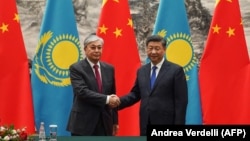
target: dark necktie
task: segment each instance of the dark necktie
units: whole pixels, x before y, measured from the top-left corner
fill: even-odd
[[[95,75],[96,75],[96,79],[98,86],[99,91],[101,94],[102,90],[102,84],[100,74],[98,68],[100,67],[98,65],[94,65]]]
[[[157,67],[155,66],[152,67],[152,72],[150,86],[151,84],[151,89],[153,89],[154,83],[156,79],[156,71]]]

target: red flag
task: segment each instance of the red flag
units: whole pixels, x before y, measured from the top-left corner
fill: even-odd
[[[201,93],[202,106],[203,118],[204,124],[243,124],[250,123],[250,105],[249,101],[250,97],[250,83],[248,71],[249,58],[245,38],[239,4],[238,0],[219,0],[216,6],[211,24],[206,46],[201,61],[200,66],[199,77]]]
[[[126,0],[114,0],[110,1],[104,0],[103,1],[102,9],[98,27],[97,34],[104,39],[104,43],[103,52],[101,60],[110,63],[114,65],[115,69],[116,76],[115,77],[116,81],[116,85],[117,95],[120,96],[129,93],[134,83],[136,76],[136,71],[141,65],[138,51],[137,47],[136,38],[134,32],[133,25],[130,13],[128,1]],[[119,112],[119,131],[118,135],[127,135],[131,136],[135,135],[139,135],[139,102],[131,107],[124,109]]]
[[[1,74],[0,81],[0,125],[8,125],[13,124],[17,128],[21,128],[26,127],[26,131],[29,133],[34,133],[35,128],[34,123],[34,117],[32,101],[31,88],[29,70],[28,61],[26,52],[21,31],[19,17],[17,13],[16,0],[1,0],[0,3],[0,65],[1,66],[0,73]]]

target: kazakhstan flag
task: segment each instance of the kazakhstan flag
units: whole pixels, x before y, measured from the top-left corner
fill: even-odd
[[[46,5],[45,12],[42,23],[40,33],[38,44],[36,48],[36,53],[33,60],[32,69],[32,76],[31,80],[32,84],[33,101],[35,113],[35,119],[36,129],[39,130],[40,122],[45,122],[45,129],[47,136],[49,133],[49,124],[56,124],[58,127],[58,136],[67,136],[71,134],[66,131],[66,126],[68,121],[68,117],[71,109],[73,98],[73,92],[69,76],[69,66],[74,63],[82,59],[82,51],[80,45],[73,8],[72,0],[47,0]]]
[[[161,0],[159,6],[154,29],[153,34],[157,34],[165,38],[167,41],[166,59],[172,62],[174,62],[182,66],[184,69],[186,76],[188,87],[188,102],[186,118],[186,124],[202,124],[202,120],[200,100],[199,87],[198,82],[197,63],[197,59],[194,53],[194,50],[192,44],[189,27],[185,5],[184,0]]]

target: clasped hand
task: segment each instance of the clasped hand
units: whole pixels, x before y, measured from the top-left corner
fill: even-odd
[[[120,99],[117,95],[113,94],[111,95],[110,96],[108,105],[112,108],[115,108],[119,106],[120,104]]]

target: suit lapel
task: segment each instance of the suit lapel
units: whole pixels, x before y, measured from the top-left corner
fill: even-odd
[[[157,77],[155,81],[154,86],[151,92],[152,93],[157,86],[158,84],[161,80],[162,79],[164,79],[164,75],[168,74],[167,73],[167,69],[168,63],[165,61],[164,61],[160,69]]]
[[[144,71],[144,75],[145,81],[144,83],[148,83],[146,84],[147,86],[147,90],[150,94],[151,89],[150,86],[150,77],[151,69],[151,65],[149,62],[145,67]]]
[[[107,69],[104,64],[100,62],[101,77],[102,81],[102,92],[105,92],[105,88],[106,88],[105,84],[109,83],[107,82],[106,82],[108,74],[109,74],[109,70],[108,72]]]
[[[95,89],[95,91],[98,91],[98,87],[97,82],[95,76],[95,75],[91,66],[88,62],[86,58],[83,62],[83,68],[85,71],[89,76],[89,77],[91,84]]]

